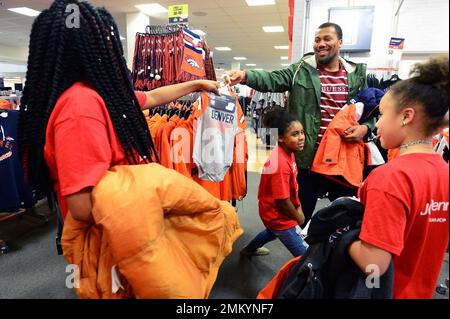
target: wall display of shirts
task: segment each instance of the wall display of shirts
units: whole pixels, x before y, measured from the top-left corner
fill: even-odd
[[[205,39],[192,32],[184,25],[156,25],[151,26],[147,26],[145,33],[137,33],[133,61],[132,80],[135,90],[144,91],[148,91],[163,86],[194,80],[203,79],[216,80],[215,70],[212,59],[212,54],[207,44]]]

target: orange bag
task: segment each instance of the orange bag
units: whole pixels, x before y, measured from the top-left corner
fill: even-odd
[[[275,299],[278,295],[279,290],[284,283],[290,272],[293,267],[296,263],[302,256],[299,256],[292,259],[285,264],[275,276],[258,294],[257,299]]]
[[[164,298],[190,299],[207,298],[212,288],[223,260],[232,250],[232,245],[243,232],[235,210],[229,203],[216,199],[195,182],[171,169],[167,169],[158,164],[153,163],[148,165],[118,166],[113,168],[104,175],[92,193],[94,225],[75,221],[68,213],[64,226],[62,240],[64,256],[70,264],[75,264],[80,270],[80,287],[75,289],[80,298]],[[116,269],[117,277],[112,275]]]

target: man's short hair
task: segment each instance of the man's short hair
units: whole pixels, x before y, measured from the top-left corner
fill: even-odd
[[[341,40],[343,38],[343,34],[342,29],[338,24],[330,22],[326,22],[328,23],[323,23],[323,24],[319,26],[319,29],[327,28],[329,27],[333,27],[335,30],[337,34],[339,40]]]

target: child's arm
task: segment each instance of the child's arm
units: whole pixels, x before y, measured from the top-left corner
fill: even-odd
[[[147,96],[147,100],[146,103],[142,109],[148,109],[164,105],[173,101],[190,93],[197,91],[204,91],[213,92],[219,94],[218,90],[219,88],[219,83],[214,81],[201,80],[197,80],[158,88],[151,91],[145,92]]]
[[[375,264],[378,268],[379,272],[379,276],[382,276],[387,270],[390,264],[392,258],[391,253],[360,240],[359,240],[352,243],[349,247],[348,251],[350,256],[360,269],[367,275],[373,274],[373,267],[368,267]]]
[[[276,204],[280,212],[293,219],[297,221],[300,226],[304,223],[305,218],[300,206],[298,210],[296,209],[290,200],[291,199],[276,199]]]

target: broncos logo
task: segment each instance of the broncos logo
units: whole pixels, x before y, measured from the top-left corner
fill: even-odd
[[[200,69],[200,65],[193,59],[192,58],[188,58],[186,61],[193,67],[199,69]]]

